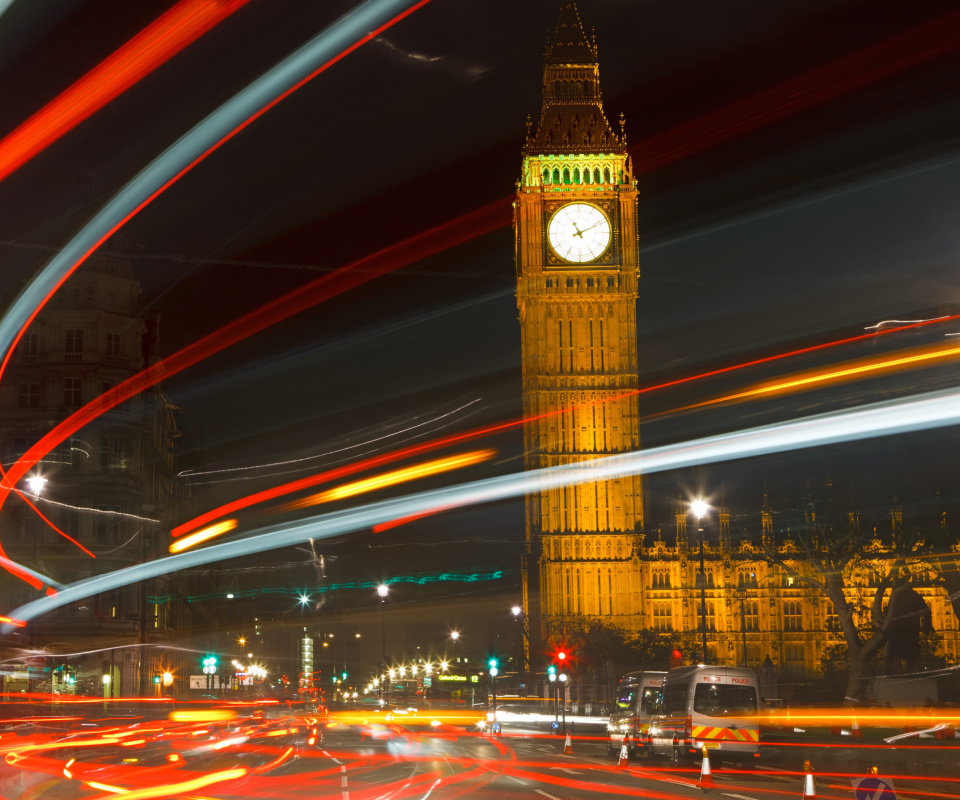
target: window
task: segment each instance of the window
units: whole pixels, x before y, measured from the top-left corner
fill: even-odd
[[[113,436],[101,436],[100,443],[100,468],[104,471],[123,471],[126,467],[125,441],[119,437]]]
[[[757,588],[758,586],[757,579],[755,571],[743,571],[739,573],[738,580],[738,588]]]
[[[751,686],[738,686],[726,684],[718,684],[698,683],[695,688],[693,708],[694,712],[714,717],[721,717],[753,714],[757,713],[757,698],[756,689]]]
[[[804,654],[802,645],[792,644],[786,644],[784,647],[784,656],[786,672],[792,675],[799,675],[803,673],[804,669]]]
[[[706,627],[708,631],[716,631],[716,627],[715,602],[707,602]],[[703,604],[698,601],[697,606],[697,618],[696,622],[698,630],[702,630],[701,625],[703,618],[702,612]]]
[[[663,689],[662,700],[662,711],[664,715],[675,716],[685,716],[687,712],[688,687],[686,683],[680,684],[668,685]]]
[[[743,615],[744,629],[748,631],[755,631],[759,630],[759,604],[755,601],[746,601],[743,605]]]
[[[64,405],[69,408],[79,408],[82,404],[82,384],[80,378],[64,378]]]
[[[652,580],[654,590],[655,589],[670,589],[670,577],[668,573],[660,572],[658,571],[653,573]]]
[[[670,603],[666,602],[654,603],[653,613],[654,617],[653,622],[653,629],[656,631],[672,631],[672,609]]]
[[[546,287],[548,288],[552,288],[553,286],[553,279],[551,278],[547,278],[546,281]]]
[[[110,507],[106,505],[98,505],[97,530],[97,540],[98,544],[106,544],[119,545],[121,540],[122,518],[120,515],[121,511],[121,506],[116,506]]]
[[[83,353],[83,329],[66,329],[65,334],[65,351],[68,353]]]
[[[607,282],[608,289],[609,288],[614,288],[615,286],[615,278],[613,277],[608,277]]]
[[[802,614],[801,603],[798,601],[788,601],[784,603],[783,611],[784,625],[784,631],[798,631],[802,630]]]
[[[118,356],[122,355],[121,350],[121,337],[119,333],[110,333],[108,332],[106,336],[107,346],[107,355]]]
[[[34,332],[27,332],[20,340],[17,345],[16,350],[16,355],[36,355],[38,351],[38,334]]]
[[[840,630],[839,618],[831,601],[826,601],[825,606],[825,628],[829,631],[836,632]]]
[[[39,408],[40,404],[40,387],[39,383],[22,383],[18,385],[18,393],[17,408]]]

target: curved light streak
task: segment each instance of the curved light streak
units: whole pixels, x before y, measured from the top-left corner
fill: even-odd
[[[599,481],[637,473],[649,473],[903,433],[960,424],[960,389],[950,389],[905,400],[898,400],[722,434],[640,452],[611,456],[584,462],[486,479],[331,513],[300,522],[268,526],[245,537],[104,574],[69,585],[56,595],[34,600],[12,611],[10,615],[26,621],[63,605],[88,596],[189,567],[285,547],[368,528],[398,517],[425,512],[437,506],[482,504],[580,483]],[[9,632],[8,626],[0,626],[0,631]]]
[[[6,353],[0,365],[0,378],[5,371],[16,343],[52,295],[66,280],[107,238],[210,154],[299,88],[355,50],[431,0],[366,0],[312,39],[232,98],[183,136],[155,159],[106,204],[21,292],[0,321],[0,352]],[[162,370],[147,371],[115,387],[56,427],[24,455],[24,462],[37,461],[70,434],[61,432],[73,426],[71,432],[128,397],[158,382],[162,376]],[[8,493],[32,466],[21,462],[0,479],[0,508],[5,501]],[[33,585],[36,581],[22,571],[4,568]],[[59,441],[42,449],[59,433]]]
[[[237,525],[237,520],[230,519],[207,527],[195,532],[176,541],[169,546],[169,552],[174,553],[180,552],[200,543],[235,529]]]
[[[4,179],[67,133],[246,4],[249,0],[182,0],[171,8],[11,132],[0,141],[0,180]],[[0,15],[5,4],[0,1]]]

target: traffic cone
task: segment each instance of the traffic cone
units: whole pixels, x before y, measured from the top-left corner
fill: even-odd
[[[563,752],[563,754],[572,755],[573,753],[572,743],[570,734],[567,734],[566,737]]]
[[[619,757],[618,766],[624,768],[629,766],[629,736],[625,735],[623,739]]]
[[[861,738],[862,734],[855,715],[852,719],[850,734],[852,737]]]
[[[811,765],[809,760],[805,760],[803,766],[805,774],[803,785],[802,800],[816,800],[816,794],[815,783]]]
[[[715,785],[713,781],[711,766],[707,747],[704,745],[702,749],[702,761],[699,787],[703,790],[713,789]]]

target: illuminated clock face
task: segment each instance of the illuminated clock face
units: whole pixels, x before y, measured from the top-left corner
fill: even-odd
[[[584,203],[572,203],[559,208],[551,218],[548,225],[548,237],[551,247],[558,256],[568,262],[581,263],[595,260],[608,248],[611,237],[610,221],[598,207]]]

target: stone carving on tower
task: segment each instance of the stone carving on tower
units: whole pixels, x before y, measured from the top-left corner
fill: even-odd
[[[596,42],[585,34],[574,0],[563,0],[556,30],[546,46],[540,120],[529,126],[515,205],[517,295],[522,337],[526,469],[551,467],[639,449],[636,309],[638,270],[636,206],[637,192],[621,116],[618,131],[610,125],[602,105]],[[641,479],[638,475],[540,492],[527,497],[524,597],[534,635],[549,619],[569,615],[601,616],[633,631],[642,627],[639,554],[642,544],[643,513]]]

